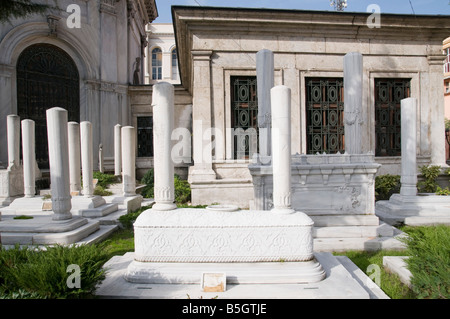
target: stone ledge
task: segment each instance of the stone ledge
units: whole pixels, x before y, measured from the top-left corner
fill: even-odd
[[[401,282],[402,282],[409,287],[411,287],[411,283],[410,280],[412,276],[411,272],[407,269],[407,266],[405,260],[409,257],[403,256],[387,256],[383,257],[383,266],[385,267],[386,271],[397,274],[399,277]]]
[[[195,299],[201,298],[206,299],[210,298],[229,299],[319,299],[374,299],[387,297],[376,292],[368,293],[374,290],[374,286],[370,284],[371,280],[364,273],[356,274],[354,268],[348,269],[348,263],[344,263],[330,253],[314,253],[315,257],[322,266],[326,273],[326,278],[319,282],[307,284],[228,284],[226,292],[202,292],[200,284],[140,284],[127,282],[124,277],[127,268],[134,258],[134,253],[128,253],[123,256],[116,256],[109,260],[103,267],[108,270],[105,280],[97,287],[96,295],[101,298],[109,298],[158,299],[184,299],[188,298]],[[274,263],[275,267],[284,263]],[[197,274],[200,281],[201,274]],[[359,277],[357,281],[355,275]]]

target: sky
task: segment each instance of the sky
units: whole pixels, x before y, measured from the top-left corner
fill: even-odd
[[[284,9],[313,10],[333,10],[329,0],[235,0],[156,0],[159,16],[153,23],[172,23],[171,10],[171,5],[206,6],[229,7],[242,7],[261,8]],[[435,15],[439,14],[446,15],[450,15],[450,0],[347,0],[348,5],[345,11],[350,12],[366,12],[369,5],[374,4],[378,5],[382,13],[419,14],[430,14]]]

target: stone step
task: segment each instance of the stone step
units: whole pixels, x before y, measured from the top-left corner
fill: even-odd
[[[120,224],[119,219],[122,216],[128,213],[126,209],[118,209],[112,213],[102,217],[96,218],[100,223],[100,225],[116,225]]]
[[[407,266],[405,260],[409,257],[403,256],[384,256],[383,259],[383,265],[388,272],[393,273],[398,275],[401,282],[410,287],[411,287],[411,282],[410,282],[412,275]]]
[[[79,209],[76,213],[78,215],[89,218],[102,217],[117,211],[118,209],[118,204],[116,203],[109,203],[98,207],[92,208],[83,209]],[[72,213],[74,213],[73,210]]]
[[[76,243],[85,238],[99,229],[100,225],[98,221],[88,220],[88,222],[84,225],[75,229],[66,232],[42,233],[25,232],[21,233],[3,232],[0,234],[1,238],[0,238],[2,245],[13,245],[17,244],[22,245],[45,245],[60,244],[64,245]]]
[[[314,222],[314,226],[317,227],[344,226],[379,226],[379,218],[373,214],[367,215],[308,215]]]
[[[81,240],[76,243],[79,244],[91,244],[100,242],[108,238],[112,233],[116,231],[119,227],[118,225],[102,225],[100,222],[100,226],[98,230]]]
[[[385,237],[394,235],[393,227],[383,223],[382,225],[372,226],[339,226],[317,227],[313,227],[313,237],[316,238],[364,238],[384,236]]]
[[[313,247],[315,252],[342,252],[350,250],[363,251],[375,251],[383,249],[388,250],[405,250],[405,245],[399,241],[397,237],[381,237],[371,238],[314,238],[314,242]]]

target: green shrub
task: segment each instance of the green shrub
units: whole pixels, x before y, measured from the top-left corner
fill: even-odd
[[[399,193],[401,184],[399,175],[393,175],[387,174],[385,175],[380,175],[375,178],[375,194],[376,200],[387,200],[395,193]]]
[[[444,299],[450,299],[450,227],[442,225],[431,227],[408,227],[404,229],[409,235],[403,239],[407,246],[407,253],[410,257],[406,260],[407,266],[412,274],[411,282],[413,291],[417,294],[419,298]]]
[[[110,174],[102,173],[98,171],[94,171],[93,174],[93,178],[98,180],[97,185],[97,186],[101,186],[104,190],[105,189],[111,184],[117,183],[119,182],[118,178],[119,177],[112,174]]]
[[[418,182],[418,189],[420,192],[429,193],[435,193],[437,190],[438,185],[436,181],[436,180],[439,175],[441,171],[441,167],[436,165],[425,165],[420,167],[419,166],[419,170],[424,179],[424,181],[422,181]]]
[[[32,248],[20,248],[17,246],[11,249],[0,248],[0,295],[7,298],[83,298],[91,296],[95,290],[96,286],[105,278],[105,271],[102,267],[107,260],[107,255],[102,244],[96,245],[64,246],[58,245],[50,247],[46,247],[46,250],[36,250]],[[80,288],[70,288],[67,283],[72,272],[67,271],[67,267],[72,264],[80,266]]]
[[[183,204],[189,202],[191,199],[191,191],[190,184],[185,180],[180,178],[176,173],[174,177],[175,197],[175,202],[178,204]]]
[[[93,193],[94,195],[103,196],[109,196],[113,194],[112,192],[107,190],[103,187],[99,185],[96,185],[96,186]]]
[[[183,204],[189,202],[191,198],[191,192],[190,185],[187,181],[183,179],[178,175],[174,174],[175,201],[178,204]],[[154,198],[154,171],[151,167],[146,173],[141,180],[141,184],[147,185],[142,189],[141,195],[145,198]]]
[[[150,168],[145,174],[141,180],[141,184],[147,185],[142,189],[141,194],[144,198],[153,198],[154,196],[154,172],[153,168]]]
[[[133,224],[139,215],[144,211],[151,208],[151,206],[142,206],[141,208],[137,210],[132,212],[128,212],[128,213],[119,217],[119,221],[125,229],[133,229]]]

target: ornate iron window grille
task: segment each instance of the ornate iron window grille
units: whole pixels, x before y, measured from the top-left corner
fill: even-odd
[[[410,97],[410,79],[400,79],[375,79],[375,114],[376,156],[401,156],[401,100]]]
[[[343,153],[345,151],[344,138],[344,103],[343,78],[306,78],[306,100],[307,132],[307,154],[323,153],[332,154],[339,152]]]
[[[30,119],[35,121],[36,155],[36,160],[40,168],[49,168],[48,155],[48,146],[46,116],[46,109],[53,107],[62,107],[68,111],[68,120],[79,122],[80,116],[80,93],[79,74],[75,64],[69,55],[58,47],[48,44],[36,44],[28,47],[23,51],[19,57],[17,64],[17,96],[18,114],[21,119]]]
[[[153,151],[153,116],[146,116],[144,117],[137,117],[137,124],[138,146],[138,157],[153,157],[154,152]]]
[[[257,80],[255,76],[250,76],[246,77],[231,77],[232,91],[231,98],[232,118],[231,124],[234,131],[234,159],[248,159],[252,157],[254,153],[258,152],[258,141],[259,133],[257,120],[258,116],[257,85]]]

